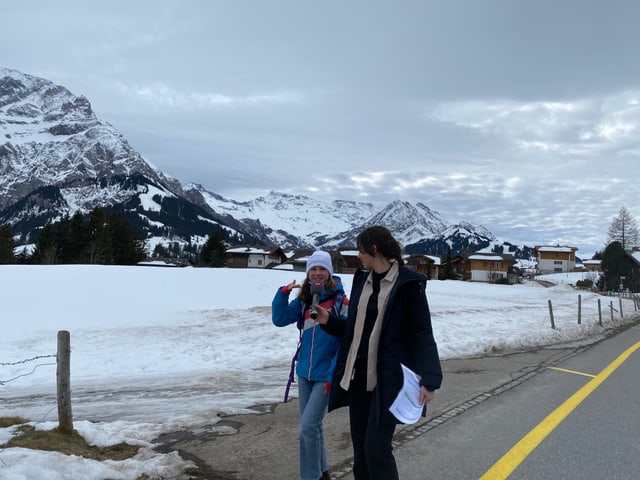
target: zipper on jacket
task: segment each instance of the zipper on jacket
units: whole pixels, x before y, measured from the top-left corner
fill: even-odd
[[[312,329],[312,337],[310,353],[309,365],[308,376],[307,380],[311,382],[311,375],[313,364],[313,355],[315,339],[315,333],[316,325],[314,322],[314,325]]]

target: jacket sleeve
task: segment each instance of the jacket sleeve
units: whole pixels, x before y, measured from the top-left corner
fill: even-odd
[[[283,327],[298,321],[302,315],[302,306],[300,302],[297,298],[293,300],[289,303],[289,292],[286,292],[286,287],[282,287],[277,290],[272,303],[272,323],[276,326]]]
[[[332,355],[331,364],[326,381],[332,382],[333,374],[337,363],[338,353],[341,342],[341,337],[343,336],[348,315],[348,309],[349,301],[347,296],[345,295],[336,315],[333,308],[331,311],[327,325],[320,325],[324,331],[331,334],[325,327],[330,324],[333,325],[333,330],[340,334],[338,335],[334,335],[331,349]]]
[[[349,299],[345,296],[343,299],[342,304],[337,315],[332,309],[329,313],[329,318],[327,324],[319,326],[327,333],[340,338],[344,336],[348,314]]]
[[[442,371],[436,343],[433,334],[430,313],[425,291],[425,282],[410,282],[405,286],[408,290],[407,294],[410,299],[407,303],[407,318],[410,323],[410,350],[415,363],[416,371],[421,377],[420,384],[429,390],[435,390],[441,386],[442,378]]]

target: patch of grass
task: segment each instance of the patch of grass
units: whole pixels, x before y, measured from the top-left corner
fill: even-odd
[[[192,467],[189,467],[184,470],[184,473],[191,476],[198,478],[200,474],[200,469],[196,466]]]
[[[28,420],[21,417],[0,417],[0,428],[6,428],[15,425],[20,425],[28,422]]]
[[[18,430],[23,433],[12,438],[6,445],[8,447],[18,447],[49,451],[57,451],[69,455],[75,455],[99,461],[110,459],[113,460],[124,460],[135,456],[140,447],[127,444],[123,442],[118,444],[105,447],[98,447],[88,444],[75,430],[70,434],[62,431],[58,428],[45,431],[37,431],[32,426],[26,425],[22,425]]]

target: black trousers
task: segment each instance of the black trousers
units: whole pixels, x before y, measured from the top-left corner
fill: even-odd
[[[396,424],[380,424],[377,413],[379,409],[377,397],[373,392],[367,392],[365,387],[358,381],[349,388],[349,406],[350,426],[354,455],[353,473],[355,480],[395,480],[399,479],[395,459],[392,452],[392,441]]]

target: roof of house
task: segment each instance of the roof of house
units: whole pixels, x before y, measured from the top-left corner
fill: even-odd
[[[635,263],[640,264],[640,251],[634,250],[635,251],[627,252],[627,253],[633,260]]]
[[[597,265],[601,264],[602,260],[592,259],[590,260],[583,260],[583,264]]]
[[[535,250],[542,252],[556,252],[569,253],[575,251],[579,250],[578,249],[577,247],[563,246],[537,246],[536,245]]]
[[[271,253],[271,251],[256,247],[236,247],[234,248],[230,248],[225,251],[228,253],[236,253],[257,254],[267,254],[267,255]]]
[[[503,261],[507,260],[500,255],[484,255],[474,254],[476,255],[471,255],[467,258],[470,260],[484,260],[499,261]]]

